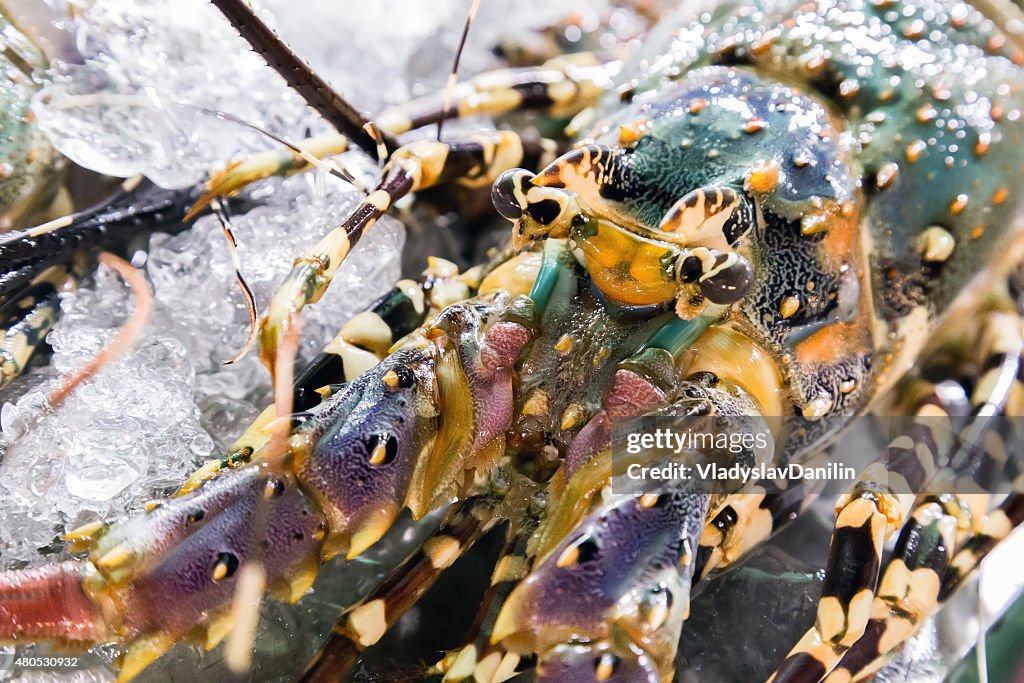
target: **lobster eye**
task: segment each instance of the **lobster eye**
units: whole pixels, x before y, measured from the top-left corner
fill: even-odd
[[[741,299],[746,295],[753,283],[753,273],[749,262],[744,258],[735,254],[723,254],[718,256],[716,266],[707,274],[699,279],[700,290],[707,299],[716,304],[725,305],[731,304]]]
[[[492,201],[498,213],[507,219],[513,221],[518,220],[522,215],[522,208],[517,193],[521,191],[521,174],[527,173],[521,169],[514,169],[502,173],[492,186]]]

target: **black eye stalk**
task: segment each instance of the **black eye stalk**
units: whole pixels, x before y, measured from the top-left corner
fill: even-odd
[[[512,170],[502,173],[492,187],[492,201],[499,214],[512,222],[522,218],[523,212],[519,197],[525,191],[522,187],[523,178],[518,170]]]
[[[753,269],[745,258],[734,252],[724,252],[703,247],[699,247],[692,250],[679,261],[678,278],[681,283],[696,283],[704,297],[713,303],[721,305],[729,305],[742,299],[749,291],[754,281]]]

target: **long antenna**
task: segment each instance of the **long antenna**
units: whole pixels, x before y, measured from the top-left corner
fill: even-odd
[[[442,106],[437,126],[437,140],[440,141],[444,122],[451,104],[451,100],[457,80],[457,72],[462,53],[466,44],[471,25],[478,10],[481,0],[473,0],[472,4],[466,18],[459,44],[456,51],[452,68],[447,80],[443,95]]]
[[[244,0],[212,0],[212,2],[259,55],[315,110],[341,133],[373,158],[377,153],[377,143],[363,130],[368,120],[304,62],[257,16]],[[384,131],[380,131],[384,145],[391,152],[398,148],[397,142]]]

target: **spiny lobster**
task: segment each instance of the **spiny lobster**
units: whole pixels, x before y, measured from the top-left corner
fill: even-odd
[[[477,539],[503,519],[511,522],[472,641],[439,661],[433,672],[447,680],[500,681],[530,667],[551,681],[670,681],[691,584],[732,563],[803,508],[803,490],[708,493],[683,485],[635,495],[616,492],[610,456],[614,421],[637,416],[760,416],[774,422],[776,450],[809,459],[851,418],[880,404],[920,358],[943,317],[979,314],[981,331],[960,335],[977,348],[970,413],[981,419],[1018,410],[1022,324],[1008,296],[986,302],[1021,260],[1018,194],[1023,43],[1011,29],[1017,9],[926,0],[768,0],[683,9],[661,20],[632,66],[581,57],[477,77],[446,97],[428,98],[380,115],[374,138],[388,157],[379,184],[344,223],[297,262],[260,323],[260,353],[277,380],[290,380],[288,346],[303,306],[316,302],[353,243],[403,196],[438,185],[490,186],[496,210],[514,224],[512,248],[461,276],[437,262],[423,283],[406,281],[345,327],[287,392],[296,413],[265,412],[229,454],[198,471],[175,496],[122,523],[86,525],[67,535],[84,560],[0,575],[0,638],[86,644],[116,641],[128,645],[121,676],[130,679],[183,636],[213,647],[237,626],[239,585],[294,601],[307,592],[321,562],[340,553],[353,559],[383,537],[404,508],[417,518],[447,506],[443,525],[379,587],[344,614],[308,678],[339,676]],[[908,493],[896,480],[917,491],[948,464],[950,446],[928,423],[969,401],[932,388],[916,391],[905,408],[921,419],[892,443],[839,502],[816,622],[773,673],[771,681],[843,681],[869,678],[1024,516],[1024,494],[1018,489],[990,509],[984,496]],[[455,115],[506,113],[524,107],[567,118],[576,144],[553,162],[511,130],[400,145],[393,137]],[[288,152],[234,166],[212,180],[200,204],[264,175],[295,170],[307,161]],[[287,52],[239,2],[216,1],[240,30],[296,80]],[[314,80],[298,84],[314,106],[332,110],[352,141],[366,135]],[[777,421],[794,415],[828,427],[798,439]],[[336,151],[346,144],[341,136],[315,149]],[[895,536],[894,554],[883,562],[883,546]]]

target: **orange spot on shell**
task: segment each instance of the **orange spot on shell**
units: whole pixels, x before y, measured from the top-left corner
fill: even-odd
[[[907,146],[906,151],[906,157],[909,162],[914,163],[918,160],[926,148],[926,143],[920,139]]]
[[[747,177],[747,182],[750,188],[754,191],[762,194],[772,192],[777,187],[779,175],[778,164],[773,160],[769,160],[760,162],[752,168]]]
[[[878,189],[883,190],[891,186],[898,176],[899,168],[896,163],[891,162],[883,165],[876,174],[875,182]]]
[[[765,129],[768,125],[767,122],[759,118],[752,118],[747,121],[744,130],[747,133],[755,133]]]
[[[965,194],[958,194],[950,205],[950,212],[954,215],[961,213],[968,203],[969,197]]]
[[[919,122],[924,123],[928,122],[936,118],[938,114],[937,110],[931,104],[925,104],[916,111],[916,116]]]
[[[993,204],[998,205],[1004,202],[1008,195],[1008,187],[1002,186],[996,190],[992,198]]]
[[[978,140],[975,146],[975,154],[980,157],[986,154],[990,147],[991,141],[991,134],[987,132],[984,132],[979,135]]]

